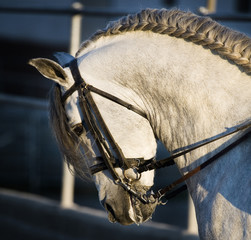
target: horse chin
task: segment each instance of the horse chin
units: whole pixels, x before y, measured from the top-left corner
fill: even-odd
[[[150,204],[152,205],[146,204],[148,205],[141,203],[144,205],[141,205],[133,206],[133,210],[128,212],[130,213],[128,215],[121,218],[116,218],[112,213],[108,211],[108,219],[111,223],[115,223],[117,222],[121,224],[122,225],[129,225],[136,224],[138,225],[151,219],[152,214],[155,209],[156,205],[154,204]]]
[[[112,223],[120,223],[122,225],[130,225],[136,222],[133,221],[135,220],[132,220],[129,216],[117,217],[112,213],[113,212],[108,211],[108,220]]]
[[[141,202],[140,200],[133,196],[131,196],[131,203],[133,210],[133,217],[134,223],[138,225],[151,219],[153,212],[154,212],[157,205],[157,202],[146,204]]]
[[[110,205],[106,205],[106,209],[108,213],[108,220],[113,223],[119,222],[122,225],[127,225],[136,224],[138,225],[151,219],[151,217],[157,205],[157,202],[146,204],[140,201],[140,200],[133,196],[128,193],[126,193],[126,198],[124,198],[124,202],[128,202],[127,208],[126,206],[119,214],[118,211],[114,212],[109,206]],[[125,199],[127,198],[127,201]]]
[[[118,221],[116,219],[111,212],[108,212],[108,219],[111,223],[115,223]]]

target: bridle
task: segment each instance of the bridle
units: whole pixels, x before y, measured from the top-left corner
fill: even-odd
[[[186,185],[181,186],[175,190],[173,190],[176,186],[183,182],[228,152],[247,138],[250,134],[251,121],[250,121],[225,133],[221,134],[214,138],[206,139],[199,143],[185,149],[167,158],[157,161],[153,157],[152,159],[136,158],[126,158],[110,132],[101,115],[92,97],[91,92],[93,92],[118,104],[146,118],[146,114],[141,109],[126,102],[112,95],[86,83],[80,74],[78,66],[77,59],[73,59],[69,64],[70,69],[75,83],[66,91],[62,97],[62,104],[64,104],[66,100],[73,92],[78,91],[79,95],[79,103],[85,122],[75,126],[74,131],[79,136],[82,134],[85,123],[93,138],[96,140],[97,146],[101,155],[101,157],[96,158],[102,162],[89,167],[92,175],[104,170],[108,169],[114,181],[114,183],[119,185],[132,195],[138,199],[143,203],[148,204],[157,202],[162,204],[161,200],[164,196],[167,200],[175,196],[179,193],[187,189]],[[131,188],[133,180],[128,178],[125,173],[123,179],[119,176],[115,169],[117,167],[122,168],[124,174],[127,169],[131,168],[135,171],[137,176],[136,180],[139,180],[142,172],[169,166],[174,164],[174,159],[184,155],[196,149],[247,128],[250,129],[238,139],[210,158],[205,162],[187,173],[171,184],[159,190],[155,193],[147,194],[143,195]]]

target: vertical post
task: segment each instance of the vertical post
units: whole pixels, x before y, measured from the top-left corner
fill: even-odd
[[[216,10],[217,0],[207,0],[207,6],[205,7],[201,7],[199,8],[199,12],[205,15],[210,14],[216,13]]]
[[[74,187],[75,181],[74,177],[70,171],[69,170],[66,161],[63,161],[63,172],[62,181],[61,202],[61,206],[64,207],[72,207],[74,203]],[[69,48],[70,54],[74,56],[78,49],[80,45],[81,41],[81,29],[82,15],[80,14],[76,14],[72,16],[71,25],[70,50]],[[78,2],[76,2],[71,6],[75,9],[82,9],[82,4]]]
[[[62,182],[61,199],[61,206],[67,208],[69,208],[73,206],[74,202],[74,177],[70,171],[69,172],[68,166],[64,158],[63,165],[63,169]]]
[[[190,194],[188,194],[188,232],[194,234],[198,235],[198,229],[196,217],[195,212],[195,208],[192,200]]]
[[[209,13],[215,13],[216,11],[216,0],[208,0],[207,3],[207,8]]]

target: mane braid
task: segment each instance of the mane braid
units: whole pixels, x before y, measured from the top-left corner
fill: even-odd
[[[224,58],[232,61],[237,65],[243,68],[243,69],[247,74],[251,74],[251,39],[244,34],[232,30],[219,24],[208,17],[201,17],[189,12],[185,12],[178,10],[169,10],[163,9],[159,10],[155,9],[147,9],[135,14],[129,15],[113,22],[109,23],[105,29],[98,31],[82,44],[76,55],[77,58],[80,55],[82,50],[90,46],[94,42],[101,38],[125,33],[133,31],[149,31],[160,34],[166,34],[173,37],[182,38],[210,49],[217,53]]]

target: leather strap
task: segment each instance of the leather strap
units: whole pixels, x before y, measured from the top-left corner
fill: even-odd
[[[131,168],[133,164],[132,163],[131,159],[125,158],[122,151],[114,139],[103,119],[90,93],[92,89],[96,93],[118,103],[123,106],[145,117],[145,115],[140,109],[125,102],[118,98],[103,91],[86,84],[86,83],[80,74],[77,62],[77,59],[74,59],[69,66],[73,76],[75,83],[62,97],[62,101],[65,101],[74,91],[79,90],[79,100],[80,106],[84,116],[85,122],[90,130],[96,142],[103,159],[106,167],[112,175],[115,181],[119,178],[114,168],[116,164],[113,164],[119,161],[119,166],[125,169]],[[103,164],[99,164],[99,169],[105,168],[100,166]],[[114,157],[113,152],[115,153],[117,157]],[[137,160],[135,158],[135,163]],[[97,169],[94,171],[97,172]]]
[[[186,174],[182,176],[182,177],[175,181],[171,184],[161,189],[155,194],[154,193],[154,197],[159,199],[166,195],[167,193],[176,187],[176,186],[185,181],[209,165],[222,156],[227,153],[239,144],[248,138],[251,134],[251,130],[250,130],[246,133],[240,138],[226,147],[222,150],[209,159],[205,162],[200,165]],[[183,186],[179,188],[176,192],[180,190],[181,190],[179,193],[184,190],[186,190],[186,188],[184,188]]]
[[[80,74],[79,71],[76,58],[70,63],[70,67],[72,70],[72,74],[75,81],[75,83],[66,91],[62,97],[62,102],[64,103],[68,97],[72,95],[77,89],[78,91],[79,86],[84,83],[85,85],[85,89],[86,89],[97,94],[114,102],[140,115],[145,118],[146,118],[146,115],[144,111],[143,111],[138,107],[128,103],[117,97],[106,92],[91,85],[85,83]],[[80,78],[83,80],[82,82],[80,79]]]
[[[115,151],[118,158],[123,163],[124,157],[122,153],[112,137],[111,134],[103,120],[95,103],[91,95],[89,89],[85,88],[86,84],[82,78],[79,71],[76,58],[70,64],[70,68],[75,81],[75,83],[78,87],[79,95],[79,101],[82,112],[84,114],[84,118],[94,138],[105,163],[112,176],[115,180],[120,179],[114,168],[112,162],[116,161],[115,160],[108,144],[105,138],[99,128],[97,122],[101,125],[101,128],[104,134],[112,146],[113,150]],[[84,91],[80,88],[82,86]]]
[[[115,96],[101,90],[91,85],[87,85],[87,88],[91,91],[95,93],[112,101],[122,106],[127,108],[127,109],[132,111],[140,115],[145,118],[146,118],[146,114],[139,108],[120,99],[116,97]]]
[[[156,169],[162,168],[174,164],[174,162],[173,160],[190,152],[201,147],[209,144],[223,138],[233,134],[240,131],[248,128],[251,127],[251,121],[248,121],[248,122],[240,126],[235,128],[231,131],[229,131],[223,134],[219,134],[221,135],[210,139],[206,139],[201,143],[196,144],[189,148],[188,148],[185,150],[170,156],[164,159],[154,162],[150,163],[147,165],[141,166],[138,168],[138,172],[140,173],[151,170]]]
[[[155,158],[148,159],[146,160],[142,158],[141,159],[137,158],[127,158],[127,162],[128,162],[131,168],[135,168],[136,169],[140,166],[148,164],[150,162],[156,161]],[[107,170],[107,167],[105,163],[104,162],[100,162],[100,163],[94,165],[90,167],[91,173],[94,174],[104,170]],[[113,165],[116,169],[116,167],[121,167],[117,158],[113,164]],[[97,160],[104,160],[101,158],[97,158]]]

